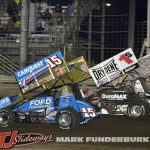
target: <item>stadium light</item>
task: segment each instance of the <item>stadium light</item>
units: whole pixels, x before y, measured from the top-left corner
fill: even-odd
[[[106,7],[110,7],[112,5],[110,1],[106,1],[105,4]],[[98,7],[98,11],[102,5],[103,4],[99,4]]]
[[[111,3],[110,2],[106,2],[106,6],[109,7],[111,6]]]
[[[73,44],[71,43],[69,43],[69,46],[73,46]]]
[[[18,37],[16,40],[16,43],[20,43],[20,39]]]

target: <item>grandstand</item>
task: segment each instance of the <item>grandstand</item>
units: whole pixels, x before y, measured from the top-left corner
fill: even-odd
[[[19,1],[11,0],[5,0],[0,7],[0,74],[4,74],[11,75],[13,71],[18,69],[20,66],[21,59],[25,60],[24,65],[29,64],[39,59],[44,56],[54,52],[57,49],[61,49],[64,54],[66,59],[71,59],[75,57],[83,55],[89,63],[91,65],[99,62],[106,59],[111,56],[114,55],[130,46],[133,48],[138,58],[140,53],[144,39],[146,38],[146,20],[142,20],[138,21],[134,20],[135,16],[136,5],[135,0],[111,0],[112,5],[109,7],[106,6],[106,0],[69,0],[64,2],[57,0],[28,0],[26,11],[28,14],[26,20],[29,24],[28,29],[28,35],[26,38],[27,42],[26,53],[27,57],[23,58],[21,51],[21,41],[23,40],[21,37],[21,33],[24,29],[21,26],[22,19],[23,17],[21,13],[22,3],[18,0]],[[142,2],[146,5],[147,3]]]

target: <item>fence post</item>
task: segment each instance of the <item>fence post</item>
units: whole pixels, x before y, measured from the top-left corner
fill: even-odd
[[[130,0],[129,3],[129,15],[128,30],[128,47],[132,47],[130,48],[134,49],[134,32],[135,28],[134,30],[135,18],[135,0]]]
[[[91,39],[92,25],[92,14],[90,11],[89,16],[89,29],[88,33],[89,31],[88,36],[88,63],[91,64]]]
[[[147,49],[147,54],[150,54],[150,0],[148,0],[147,3],[148,3],[147,6],[147,46],[146,51]]]
[[[27,0],[22,0],[21,3],[21,37],[20,52],[20,68],[24,67],[26,65],[27,61],[27,57],[28,43],[28,31],[29,23],[28,25],[29,19],[29,1]]]
[[[104,50],[105,42],[104,44],[105,36],[105,0],[103,0],[102,3],[102,17],[101,30],[101,61],[104,61]]]

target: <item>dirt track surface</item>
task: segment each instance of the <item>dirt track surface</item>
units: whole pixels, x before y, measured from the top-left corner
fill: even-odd
[[[0,129],[0,132],[7,131],[12,131],[17,130],[21,133],[37,133],[52,134],[54,142],[45,144],[41,143],[31,145],[23,146],[17,146],[11,149],[17,149],[19,150],[24,149],[29,150],[34,149],[38,150],[38,149],[59,150],[81,150],[83,149],[88,150],[86,149],[93,150],[98,150],[100,149],[105,150],[109,149],[113,150],[119,150],[123,149],[130,150],[138,150],[142,149],[145,150],[150,149],[150,142],[148,143],[98,143],[100,142],[94,143],[89,142],[87,143],[55,143],[56,137],[150,137],[150,117],[149,117],[145,120],[140,121],[136,121],[132,120],[125,116],[103,116],[99,119],[95,119],[91,122],[89,124],[83,125],[71,130],[64,130],[58,129],[56,125],[52,124],[31,124],[19,123],[14,125],[16,126],[10,129]]]

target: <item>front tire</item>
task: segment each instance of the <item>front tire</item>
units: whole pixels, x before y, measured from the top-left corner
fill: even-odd
[[[15,114],[12,112],[5,110],[0,110],[0,127],[4,127],[2,128],[7,127],[11,127],[15,122]]]
[[[79,113],[74,110],[70,108],[66,108],[61,110],[57,113],[56,118],[56,123],[58,124],[59,128],[64,129],[71,129],[77,127],[80,123],[80,118]]]
[[[138,120],[142,119],[147,116],[148,116],[149,111],[148,104],[141,102],[134,102],[136,103],[129,104],[128,109],[128,116],[133,119]]]

